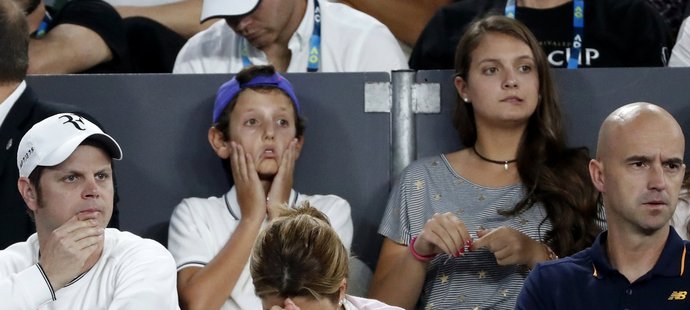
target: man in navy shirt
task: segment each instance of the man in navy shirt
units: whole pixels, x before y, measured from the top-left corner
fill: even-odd
[[[608,230],[600,234],[591,247],[568,258],[540,264],[530,273],[518,298],[516,309],[690,309],[690,255],[687,242],[682,240],[668,224],[675,209],[685,170],[683,161],[685,141],[681,127],[667,111],[655,105],[647,103],[632,103],[618,109],[607,117],[600,129],[596,158],[590,162],[589,169],[593,183],[602,194],[608,223]]]

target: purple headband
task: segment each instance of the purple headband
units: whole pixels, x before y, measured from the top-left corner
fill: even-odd
[[[297,111],[298,115],[301,115],[300,105],[289,81],[276,72],[275,74],[270,76],[264,75],[260,75],[255,77],[247,83],[241,84],[234,77],[229,81],[223,84],[218,90],[213,111],[213,124],[217,123],[220,116],[230,102],[244,89],[259,86],[266,86],[278,88],[285,92],[291,99]]]

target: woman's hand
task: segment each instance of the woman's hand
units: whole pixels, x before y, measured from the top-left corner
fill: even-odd
[[[418,236],[414,244],[414,251],[419,254],[424,256],[428,256],[440,253],[445,253],[451,256],[457,257],[463,254],[466,245],[472,244],[472,239],[463,222],[452,213],[448,212],[441,214],[436,214],[430,219],[426,223],[422,231]]]
[[[478,238],[472,245],[471,250],[487,249],[494,254],[499,265],[515,265],[520,264],[532,267],[537,263],[547,259],[548,255],[545,251],[545,247],[539,242],[534,240],[528,236],[510,227],[502,226],[494,229],[481,229],[477,231]]]

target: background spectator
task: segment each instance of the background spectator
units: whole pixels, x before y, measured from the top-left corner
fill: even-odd
[[[174,68],[174,73],[234,73],[251,64],[272,64],[279,72],[298,72],[388,71],[407,68],[406,59],[397,41],[385,26],[373,18],[346,5],[322,0],[205,0],[202,13],[202,21],[212,17],[225,17],[208,29],[191,38],[179,53]]]
[[[29,21],[29,29],[31,36],[29,47],[29,74],[99,73],[131,72],[126,34],[121,18],[112,6],[100,0],[77,0],[68,2],[58,11],[44,4],[43,0],[13,0],[23,9]]]
[[[666,66],[671,40],[669,29],[659,14],[644,0],[619,1],[615,0],[583,0],[583,17],[584,25],[582,29],[580,57],[577,67],[581,68],[594,67],[641,67]],[[511,7],[506,0],[463,0],[444,7],[436,13],[418,39],[410,58],[410,67],[416,69],[449,69],[453,67],[453,53],[458,42],[470,21],[488,14],[505,14],[506,9]],[[543,48],[552,67],[563,68],[568,67],[568,62],[576,42],[574,20],[576,9],[573,1],[565,0],[537,0],[533,1],[518,1],[514,10],[516,19],[524,23],[534,34]]]

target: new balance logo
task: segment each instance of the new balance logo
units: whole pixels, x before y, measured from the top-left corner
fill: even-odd
[[[668,296],[668,300],[685,300],[687,295],[687,291],[673,291],[669,297]]]

